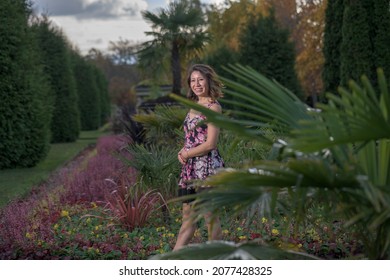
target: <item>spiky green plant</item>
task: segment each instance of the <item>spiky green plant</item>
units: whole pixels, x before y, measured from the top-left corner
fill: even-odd
[[[328,206],[328,216],[335,215],[335,211],[345,219],[345,226],[355,225],[360,228],[360,238],[364,243],[365,257],[371,259],[389,259],[390,252],[390,97],[386,80],[382,70],[378,69],[378,87],[380,92],[376,93],[366,76],[362,76],[360,85],[354,81],[349,81],[349,88],[339,88],[340,96],[328,94],[329,103],[320,105],[315,109],[309,108],[297,98],[294,94],[248,67],[238,65],[229,67],[228,71],[242,82],[237,83],[227,79],[222,79],[227,87],[225,93],[236,97],[234,103],[236,109],[233,113],[236,118],[231,118],[211,111],[180,97],[172,96],[177,100],[205,114],[209,121],[242,137],[273,144],[273,155],[271,159],[254,162],[252,166],[226,170],[208,179],[206,184],[214,187],[209,191],[200,193],[194,207],[198,215],[210,210],[216,215],[225,206],[238,214],[260,203],[264,211],[270,213],[281,202],[287,201],[290,207],[289,215],[299,221],[304,221],[308,203],[318,198]],[[263,133],[261,127],[277,130],[283,139],[275,141]],[[271,251],[269,255],[262,258],[274,258]],[[202,254],[202,250],[196,250],[197,254]],[[190,259],[190,250],[187,255]],[[207,258],[213,257],[206,254]]]
[[[177,145],[178,137],[180,134],[180,129],[183,123],[187,110],[183,108],[163,105],[158,105],[153,112],[138,114],[134,115],[133,118],[136,122],[141,123],[143,127],[143,132],[146,143],[160,145],[158,144],[169,145]]]
[[[148,189],[157,189],[166,198],[170,198],[176,195],[177,189],[177,180],[180,170],[176,152],[172,152],[172,147],[161,145],[160,146],[154,145],[146,146],[139,144],[132,144],[127,148],[131,155],[131,159],[124,159],[128,165],[134,167],[137,171],[137,181],[143,186]]]

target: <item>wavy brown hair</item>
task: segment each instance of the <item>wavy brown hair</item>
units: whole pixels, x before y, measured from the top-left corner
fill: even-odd
[[[198,98],[192,90],[190,85],[191,83],[191,75],[194,71],[198,71],[205,77],[206,77],[207,82],[209,91],[209,95],[212,100],[215,100],[219,98],[223,97],[223,95],[222,91],[223,85],[221,81],[219,79],[216,73],[209,65],[201,64],[195,64],[190,67],[188,71],[187,79],[187,83],[189,87],[188,94],[187,92],[187,97],[191,100],[196,101],[199,99]]]

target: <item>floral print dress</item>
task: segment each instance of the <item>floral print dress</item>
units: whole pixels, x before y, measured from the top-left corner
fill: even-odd
[[[217,149],[213,149],[206,155],[189,158],[182,168],[179,181],[179,196],[196,193],[192,185],[191,186],[191,181],[196,180],[204,180],[210,175],[215,174],[217,169],[224,167],[224,162]],[[185,140],[184,149],[188,150],[197,146],[205,142],[207,138],[207,123],[199,124],[207,118],[201,114],[190,119],[190,113],[187,113],[184,123]],[[215,101],[208,105],[208,109],[217,102]]]

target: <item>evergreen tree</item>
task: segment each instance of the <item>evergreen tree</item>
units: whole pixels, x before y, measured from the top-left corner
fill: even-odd
[[[218,75],[228,78],[233,78],[233,76],[222,67],[232,64],[238,63],[239,61],[238,53],[226,45],[224,44],[220,46],[220,47],[215,49],[206,55],[204,59],[204,62],[209,65],[212,66]]]
[[[373,57],[375,66],[383,68],[385,73],[386,77],[390,77],[390,50],[389,52],[390,44],[390,5],[389,0],[375,0],[373,4],[372,15],[372,24],[370,24],[373,36],[372,35],[374,52]]]
[[[357,82],[362,74],[366,74],[372,81],[375,73],[374,71],[373,48],[371,43],[370,32],[370,24],[367,6],[364,5],[364,1],[345,0],[345,5],[342,26],[342,37],[340,59],[340,79],[341,85],[346,85],[349,79],[353,79]]]
[[[327,2],[327,6],[325,18],[325,22],[324,43],[323,50],[325,61],[324,65],[323,76],[324,90],[327,92],[331,92],[336,93],[338,87],[340,83],[340,48],[342,39],[342,35],[341,28],[343,20],[344,4],[344,0],[335,0]]]
[[[101,116],[100,115],[101,124],[99,125],[104,125],[109,119],[111,110],[111,106],[108,88],[108,82],[102,71],[95,66],[94,69],[95,74],[94,76],[96,80],[97,85],[100,97],[100,108]]]
[[[80,130],[80,116],[78,108],[78,100],[75,80],[74,78],[70,55],[70,48],[66,39],[62,32],[52,26],[46,17],[33,26],[39,39],[39,44],[43,54],[44,69],[49,77],[54,96],[54,108],[51,126],[52,138],[52,142],[56,143],[61,142],[72,142],[77,140]]]
[[[269,16],[263,17],[253,18],[249,20],[246,27],[243,31],[240,39],[239,60],[241,64],[250,66],[267,77],[276,81],[296,94],[301,97],[301,90],[299,85],[294,67],[295,63],[295,53],[294,46],[289,40],[289,34],[287,30],[283,29],[278,26],[272,11]]]
[[[0,107],[0,168],[30,167],[35,165],[46,156],[49,149],[51,111],[50,106],[50,93],[48,84],[40,63],[40,57],[35,39],[28,24],[28,20],[31,13],[26,0],[1,0],[0,5],[0,94],[1,98]]]
[[[325,62],[323,75],[325,90],[335,92],[339,85],[345,85],[349,79],[360,80],[361,75],[365,74],[371,81],[374,86],[376,85],[376,69],[379,67],[383,68],[388,77],[390,74],[390,54],[389,50],[390,40],[390,12],[388,0],[380,0],[376,1],[366,0],[354,1],[356,0],[337,0],[333,1],[328,1],[326,16],[326,24],[324,38],[324,52]]]
[[[80,113],[80,121],[82,130],[94,130],[98,128],[101,124],[101,115],[100,94],[99,90],[95,76],[95,72],[93,67],[90,63],[86,61],[77,53],[73,53],[73,65],[74,73],[77,87],[78,99],[78,105]]]
[[[238,53],[223,43],[220,47],[215,49],[211,52],[206,55],[203,62],[213,67],[216,72],[220,76],[234,80],[237,80],[234,76],[224,69],[224,67],[230,64],[235,64],[239,62]],[[234,109],[236,107],[230,104],[225,104],[222,106],[226,109]],[[233,101],[237,98],[230,96],[225,96],[223,100],[231,100]]]

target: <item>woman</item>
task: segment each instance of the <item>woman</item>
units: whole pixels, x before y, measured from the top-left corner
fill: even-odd
[[[207,118],[195,110],[191,109],[188,113],[184,121],[185,142],[183,147],[178,154],[178,159],[182,165],[182,169],[179,182],[179,196],[197,193],[191,183],[193,180],[204,180],[210,175],[215,174],[217,169],[224,167],[224,163],[217,149],[217,144],[219,133],[219,129],[211,123],[207,123],[199,124]],[[214,111],[221,113],[221,106],[216,100],[222,96],[222,83],[219,81],[215,72],[209,65],[197,64],[189,68],[187,81],[189,88],[187,97],[201,105]],[[183,219],[176,244],[173,250],[177,250],[188,244],[193,236],[196,229],[196,225],[191,218],[192,213],[191,206],[191,200],[187,200],[183,202]],[[222,233],[219,218],[210,220],[210,214],[206,214],[205,218],[208,229],[209,240],[217,240],[221,239]]]

